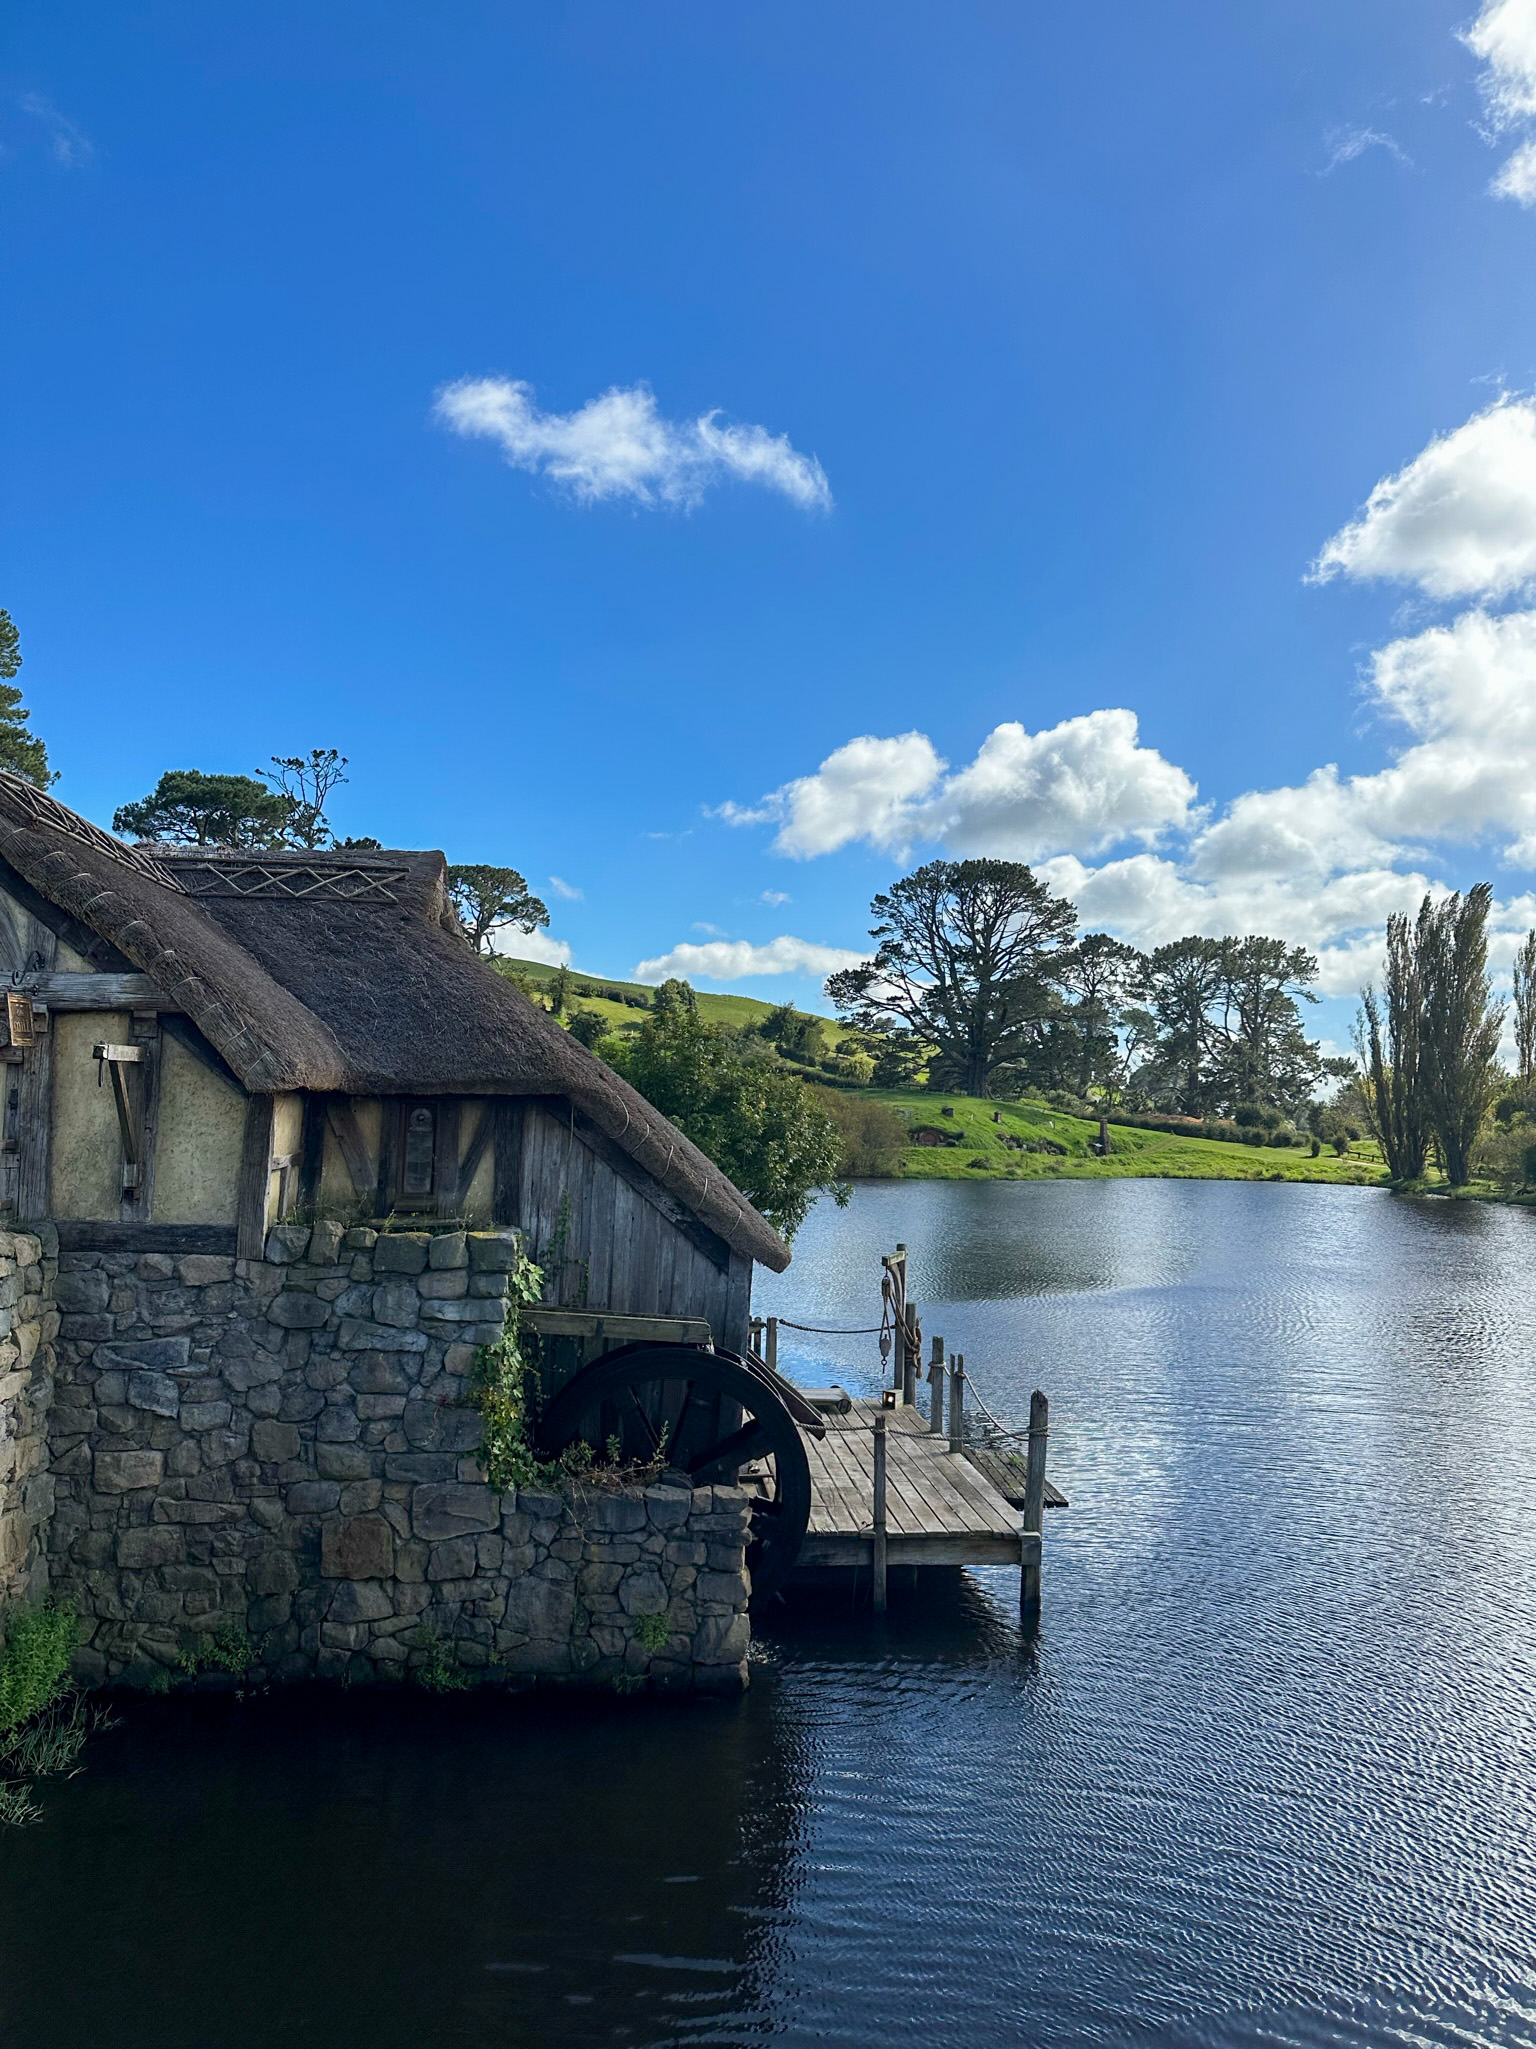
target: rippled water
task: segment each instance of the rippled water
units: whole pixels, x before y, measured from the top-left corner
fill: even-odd
[[[868,1322],[882,1250],[906,1238],[926,1329],[959,1348],[994,1408],[1020,1417],[1035,1384],[1052,1395],[1052,1470],[1073,1506],[1048,1518],[1042,1630],[1019,1637],[1014,1575],[977,1573],[897,1603],[883,1628],[833,1601],[777,1619],[759,1638],[753,1691],[740,1705],[401,1698],[143,1704],[93,1747],[87,1774],[50,1793],[44,1825],[0,1839],[0,2042],[5,2049],[492,2044],[1536,2043],[1536,1215],[1306,1186],[1130,1182],[873,1187],[809,1220],[789,1274],[762,1287],[759,1306],[811,1323]],[[870,1340],[786,1340],[786,1361],[808,1379],[875,1384]]]

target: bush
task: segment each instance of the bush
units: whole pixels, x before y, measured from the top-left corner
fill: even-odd
[[[70,1606],[40,1608],[13,1616],[8,1625],[5,1643],[0,1650],[0,1735],[47,1708],[65,1689],[78,1634],[75,1611]]]
[[[817,1092],[817,1100],[838,1129],[841,1147],[837,1170],[840,1180],[897,1178],[901,1172],[904,1155],[910,1141],[907,1125],[891,1106],[865,1098],[823,1090]]]

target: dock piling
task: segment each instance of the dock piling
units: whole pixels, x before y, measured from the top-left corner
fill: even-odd
[[[887,1426],[884,1411],[876,1415],[874,1423],[873,1474],[872,1596],[875,1613],[885,1613],[887,1606]]]
[[[929,1432],[933,1435],[942,1435],[944,1425],[944,1385],[945,1371],[944,1340],[939,1335],[932,1339],[932,1353],[927,1377],[930,1391]]]
[[[769,1316],[766,1321],[764,1363],[773,1371],[777,1372],[779,1321],[778,1316]]]
[[[963,1452],[964,1424],[964,1354],[955,1354],[951,1361],[949,1379],[949,1448],[952,1453]]]
[[[1048,1434],[1048,1397],[1038,1389],[1031,1395],[1024,1501],[1022,1513],[1021,1588],[1021,1611],[1028,1619],[1038,1615],[1041,1591],[1041,1559]]]

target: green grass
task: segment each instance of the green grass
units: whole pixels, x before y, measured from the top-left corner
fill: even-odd
[[[952,1132],[961,1142],[952,1146],[910,1147],[904,1155],[903,1178],[985,1179],[1162,1177],[1301,1181],[1381,1186],[1387,1177],[1374,1145],[1359,1145],[1343,1160],[1327,1149],[1314,1160],[1304,1148],[1256,1148],[1247,1145],[1110,1125],[1111,1155],[1101,1159],[1090,1150],[1099,1133],[1097,1123],[1050,1109],[1043,1104],[979,1102],[962,1096],[871,1090],[869,1096],[894,1108],[910,1125]],[[1050,1140],[1067,1148],[1065,1156],[1013,1149],[1004,1138],[1032,1141]]]
[[[655,992],[652,986],[569,969],[571,1007],[593,1010],[614,1026],[637,1025],[646,1014],[633,1006],[579,993],[586,987],[616,989],[627,995],[643,996],[648,1004]],[[746,996],[695,991],[699,1014],[708,1021],[736,1028],[757,1024],[779,1005]],[[538,988],[550,983],[559,970],[551,965],[508,958],[507,965]],[[825,1018],[829,1041],[847,1032],[847,1027]]]

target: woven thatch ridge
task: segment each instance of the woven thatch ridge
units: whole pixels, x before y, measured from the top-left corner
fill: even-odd
[[[0,773],[0,853],[41,895],[105,940],[172,997],[254,1094],[311,1089],[358,1095],[544,1095],[568,1098],[667,1190],[734,1249],[780,1271],[789,1251],[751,1204],[677,1128],[465,944],[447,895],[444,856],[436,852],[262,855],[264,865],[388,869],[394,902],[183,893],[175,878],[180,863],[213,859],[249,865],[249,856],[209,856],[208,850],[128,849],[18,779]]]

